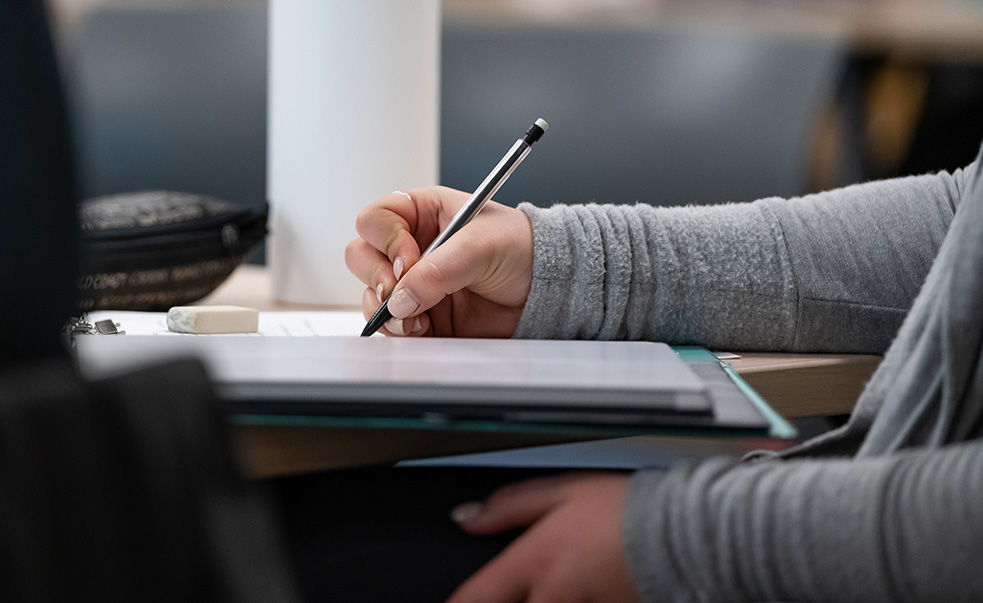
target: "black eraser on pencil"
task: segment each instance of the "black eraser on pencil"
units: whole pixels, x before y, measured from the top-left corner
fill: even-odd
[[[538,118],[526,133],[524,139],[529,145],[539,140],[549,127],[548,122],[542,118]]]

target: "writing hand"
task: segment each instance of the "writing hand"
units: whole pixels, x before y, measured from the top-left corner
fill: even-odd
[[[451,514],[463,529],[473,534],[489,534],[529,526],[527,530],[496,557],[460,586],[447,603],[489,603],[585,601],[638,602],[638,597],[628,572],[621,534],[621,512],[628,481],[627,475],[616,473],[593,474],[574,474],[529,480],[501,488],[483,503],[467,503],[456,508]]]
[[[421,254],[470,196],[466,193],[445,187],[430,187],[383,196],[359,213],[355,226],[359,237],[346,248],[346,263],[350,271],[368,286],[363,296],[363,312],[367,319],[395,287],[389,306],[393,318],[381,330],[388,335],[422,335],[480,337],[510,337],[514,332],[531,286],[533,245],[531,225],[523,212],[490,201],[478,216],[447,242],[422,259]]]

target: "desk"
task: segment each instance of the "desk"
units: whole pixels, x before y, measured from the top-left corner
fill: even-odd
[[[573,441],[570,436],[511,433],[452,432],[409,429],[378,430],[357,428],[329,428],[302,426],[241,425],[236,428],[235,435],[244,469],[250,475],[258,477],[391,462],[408,459],[566,442]],[[864,355],[829,355],[752,353],[731,362],[739,374],[769,402],[775,410],[787,418],[849,413],[864,384],[879,364],[881,357]],[[274,301],[268,271],[262,266],[244,265],[201,303],[246,305],[264,311],[307,310],[353,310],[354,306],[314,306]]]

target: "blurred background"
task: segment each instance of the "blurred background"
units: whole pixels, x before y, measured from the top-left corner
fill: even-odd
[[[767,196],[794,196],[863,180],[960,167],[972,161],[983,136],[983,2],[976,0],[444,0],[441,109],[441,182],[452,187],[472,190],[523,129],[539,115],[551,121],[550,136],[496,198],[505,203],[645,202],[660,205],[744,201]],[[85,197],[155,188],[209,194],[246,206],[263,204],[266,192],[266,92],[267,8],[265,0],[52,0],[73,114]]]

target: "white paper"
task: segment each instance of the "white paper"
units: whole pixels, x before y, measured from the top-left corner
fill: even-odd
[[[294,336],[358,336],[367,322],[360,312],[312,312],[260,312],[259,317],[259,328],[257,333],[243,334],[222,334],[221,337]],[[166,326],[166,312],[102,311],[87,313],[87,319],[90,324],[103,320],[112,320],[128,336],[152,335],[157,336],[198,337],[216,337],[220,335],[203,335],[171,332]]]

